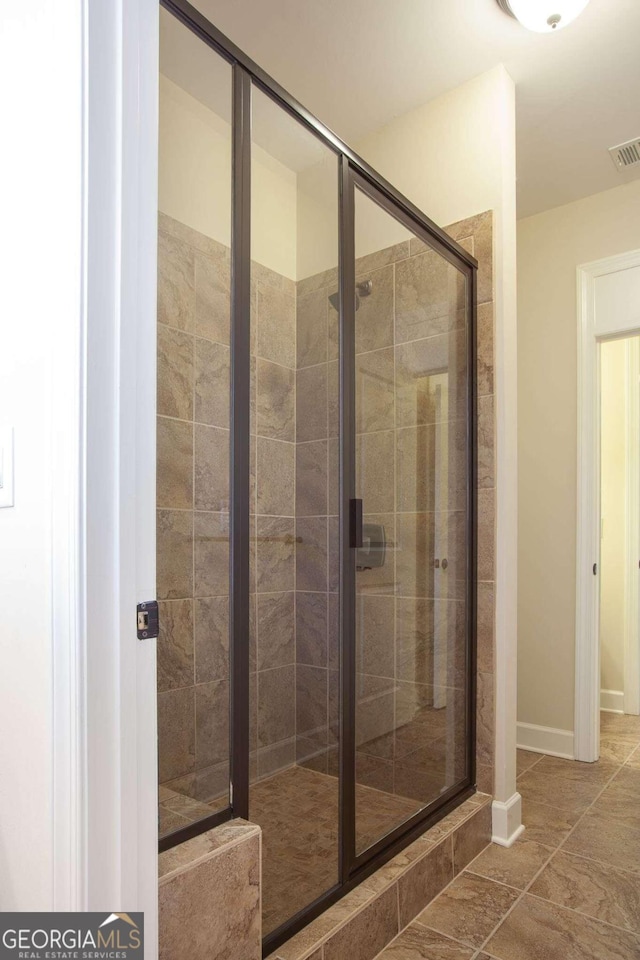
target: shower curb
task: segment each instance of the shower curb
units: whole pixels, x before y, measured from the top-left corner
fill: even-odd
[[[267,960],[352,960],[373,960],[491,841],[491,795],[477,793],[421,836],[269,956]]]

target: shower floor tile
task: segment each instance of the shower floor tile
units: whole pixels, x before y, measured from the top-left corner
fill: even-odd
[[[262,827],[263,856],[263,936],[273,930],[336,884],[338,879],[338,778],[295,766],[251,786],[250,819]],[[357,849],[362,850],[421,808],[416,802],[359,785],[356,791],[357,815]]]

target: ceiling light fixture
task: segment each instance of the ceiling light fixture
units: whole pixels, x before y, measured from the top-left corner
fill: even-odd
[[[496,0],[502,10],[519,21],[524,27],[537,32],[553,32],[566,26],[576,19],[588,4],[589,0]]]

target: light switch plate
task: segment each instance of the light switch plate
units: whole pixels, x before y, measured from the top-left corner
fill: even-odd
[[[13,428],[0,426],[0,508],[9,507],[14,507],[14,471],[13,454],[14,450],[13,435]]]

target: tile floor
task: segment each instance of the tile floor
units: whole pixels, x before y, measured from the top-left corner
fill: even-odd
[[[338,859],[338,779],[296,765],[252,786],[250,798],[250,820],[262,827],[263,935],[267,934],[337,883]],[[364,849],[390,829],[419,809],[417,802],[359,785],[356,790],[358,849]]]
[[[518,750],[518,787],[523,799],[523,819],[527,828],[521,839],[508,850],[491,844],[379,955],[378,960],[618,960],[640,960],[640,718],[604,713],[601,718],[602,757],[596,764],[582,764]]]

